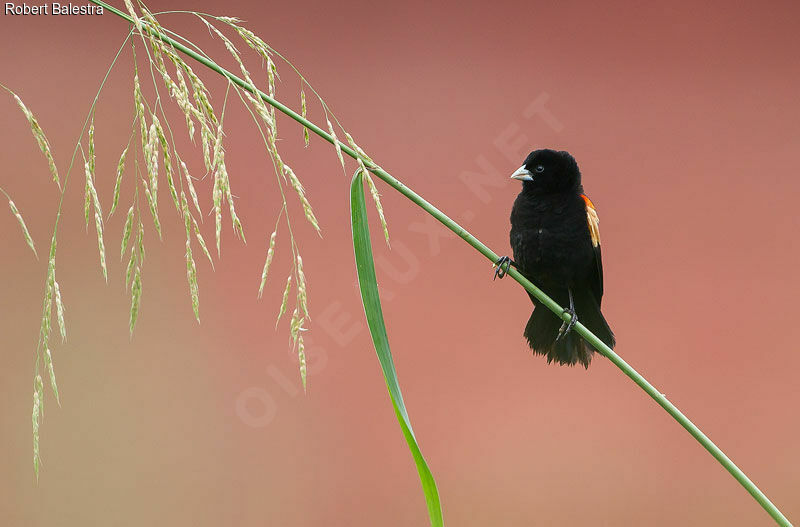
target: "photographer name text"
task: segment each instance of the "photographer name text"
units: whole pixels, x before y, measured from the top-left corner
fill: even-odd
[[[33,5],[26,4],[4,3],[4,14],[17,16],[32,15],[102,15],[104,11],[103,7],[90,4],[80,5],[69,3],[66,4],[56,3]]]

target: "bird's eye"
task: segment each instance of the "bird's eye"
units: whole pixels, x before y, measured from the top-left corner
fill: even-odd
[[[543,165],[539,165],[535,167],[535,172],[540,173],[544,172],[544,167]]]

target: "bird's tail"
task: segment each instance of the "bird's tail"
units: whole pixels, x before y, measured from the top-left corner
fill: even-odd
[[[548,363],[555,361],[562,365],[573,365],[579,363],[588,368],[592,355],[596,350],[574,331],[570,332],[557,341],[558,331],[562,324],[562,320],[531,296],[535,307],[533,312],[526,326],[524,333],[529,345],[535,353],[546,356]],[[615,338],[598,305],[593,296],[588,294],[574,296],[575,308],[579,321],[602,341],[612,348],[615,344]]]

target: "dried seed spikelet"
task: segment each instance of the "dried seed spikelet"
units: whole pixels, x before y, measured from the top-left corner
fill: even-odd
[[[184,192],[181,192],[181,209],[184,217],[186,240],[186,254],[187,276],[192,307],[197,321],[199,322],[199,291],[196,265],[192,254],[191,243],[192,218],[188,207],[188,203]]]
[[[194,142],[195,129],[194,122],[194,118],[203,123],[205,118],[200,110],[198,110],[190,100],[190,93],[183,73],[188,66],[177,53],[172,46],[165,46],[161,49],[168,57],[175,67],[175,75],[178,80],[177,85],[174,81],[169,84],[171,97],[173,97],[184,115],[190,139]]]
[[[212,161],[212,166],[216,167],[224,161],[224,150],[222,145],[224,134],[222,124],[218,124],[216,134],[214,138],[213,154]]]
[[[390,246],[388,228],[381,202],[379,194],[372,178],[361,160],[359,158],[359,163],[362,174],[366,179],[374,202],[379,215],[379,217],[387,246]]]
[[[340,144],[336,134],[333,126],[329,119],[328,120],[326,116],[327,125],[328,125],[329,132],[333,140],[333,144],[334,144],[337,156],[343,169],[345,166]]]
[[[310,318],[307,306],[307,295],[306,282],[303,267],[302,259],[300,255],[297,255],[296,262],[298,297],[297,299],[300,307],[305,316]]]
[[[201,115],[195,114],[201,126],[210,126],[217,127],[218,121],[210,101],[207,89],[202,81],[187,63],[181,61],[180,66],[189,79],[189,83],[192,87],[193,96],[198,111]]]
[[[126,155],[128,150],[128,146],[126,146],[121,155],[118,162],[116,180],[113,195],[112,207],[109,213],[109,217],[113,214],[118,204],[120,194],[122,177],[124,171],[125,161]]]
[[[270,133],[267,137],[267,148],[274,162],[278,172],[281,176],[286,183],[287,181],[285,170],[285,165],[278,151],[277,146],[277,136]]]
[[[307,110],[305,92],[301,86],[301,114],[303,118],[307,118]],[[304,146],[308,148],[310,141],[308,128],[304,126],[303,127]]]
[[[256,111],[265,123],[267,127],[269,135],[273,135],[274,121],[274,116],[260,99],[252,96],[249,92],[244,92],[245,96],[249,99]]]
[[[149,186],[154,202],[157,202],[158,180],[157,181],[158,169],[158,150],[157,146],[159,141],[158,134],[159,123],[156,115],[152,114],[152,121],[148,133],[148,140],[147,149],[145,153],[147,164],[149,180]]]
[[[292,280],[292,275],[290,274],[287,278],[287,280],[283,295],[282,300],[280,307],[278,316],[276,322],[276,327],[284,314],[285,314],[287,306],[289,293],[290,293]]]
[[[180,212],[181,207],[178,202],[178,198],[172,175],[172,166],[169,146],[166,137],[158,119],[153,115],[156,134],[161,148],[166,177],[171,196],[177,211]]]
[[[232,42],[221,32],[204,18],[200,17],[207,27],[222,40],[225,46],[228,51],[238,64],[245,80],[251,87],[254,92],[257,92],[257,88],[243,62],[238,50]],[[264,104],[259,97],[257,99],[262,106]]]
[[[39,342],[40,347],[47,348],[49,340],[49,334],[51,326],[51,318],[55,279],[55,267],[56,239],[54,235],[51,241],[49,258],[48,262],[47,277],[42,309],[42,316],[40,328]]]
[[[301,202],[304,212],[306,218],[315,229],[320,236],[321,234],[320,228],[310,203],[306,197],[304,188],[294,172],[288,165],[284,165],[284,170],[289,179],[290,184],[297,194]]]
[[[142,289],[141,274],[141,269],[138,264],[135,268],[131,289],[131,298],[130,319],[129,324],[130,334],[132,335],[138,316]]]
[[[85,161],[85,179],[84,202],[85,226],[88,232],[88,226],[89,216],[91,205],[92,199],[90,187],[92,185],[92,181],[93,175],[89,163]]]
[[[123,228],[123,234],[121,242],[120,257],[122,259],[127,249],[127,246],[131,235],[132,229],[132,225],[134,213],[134,206],[132,205],[129,209],[127,214],[126,221]]]
[[[307,390],[307,367],[305,351],[303,339],[302,335],[299,335],[297,340],[299,369],[304,392]]]
[[[51,353],[49,349],[46,349],[46,352],[44,356],[45,365],[49,375],[51,388],[58,403],[60,407],[60,401],[53,364]]]
[[[271,56],[267,56],[267,61],[268,87],[269,96],[275,99],[276,92],[275,83],[275,79],[277,75],[277,68],[274,62],[272,61]]]
[[[48,140],[45,135],[33,113],[29,110],[18,96],[14,93],[10,92],[28,121],[33,135],[40,149],[47,159],[50,171],[54,180],[57,184],[60,190],[61,188],[60,181],[58,173]]]
[[[92,174],[94,175],[96,166],[95,148],[94,141],[94,129],[93,116],[92,118],[88,132],[88,142],[89,166]]]
[[[64,315],[64,308],[58,282],[54,280],[55,304],[56,304],[57,320],[59,327],[61,337],[62,341],[66,341],[66,331]]]
[[[167,76],[166,69],[163,61],[162,50],[164,46],[161,40],[156,37],[154,33],[161,33],[161,27],[153,15],[144,5],[140,3],[140,8],[144,18],[150,26],[151,31],[148,31],[147,35],[153,52],[153,58],[151,61],[162,76]]]
[[[144,97],[142,93],[137,72],[134,76],[134,100],[136,112],[136,118],[138,118],[140,130],[140,135],[142,150],[147,166],[149,166],[151,156],[149,146],[148,129],[145,116],[145,110],[143,101]]]
[[[293,344],[296,344],[300,332],[304,330],[303,326],[304,318],[300,313],[299,307],[295,307],[294,311],[293,311],[290,323],[290,334]]]
[[[31,249],[34,253],[38,260],[38,255],[35,247],[34,242],[30,234],[23,218],[21,214],[13,201],[9,199],[9,206],[12,213],[15,217],[19,224],[26,242]]]
[[[230,183],[227,175],[227,171],[224,163],[219,166],[223,175],[225,196],[229,206],[229,211],[234,231],[234,233],[246,243],[245,237],[242,224],[235,210],[233,197],[230,190]]]
[[[202,213],[199,206],[197,194],[193,185],[192,178],[189,173],[188,169],[185,163],[181,159],[180,164],[183,171],[189,192],[192,199],[193,204],[198,213],[202,215]]]
[[[220,18],[220,20],[229,24],[234,28],[242,39],[253,49],[259,53],[259,54],[266,63],[268,78],[268,92],[270,97],[274,98],[276,93],[275,82],[277,75],[277,69],[272,57],[272,50],[263,40],[251,31],[239,26],[232,22]],[[274,115],[274,109],[270,109],[270,112]]]
[[[91,197],[93,205],[96,230],[101,267],[105,279],[107,282],[107,271],[105,257],[105,251],[103,237],[103,231],[102,212],[96,190],[93,183],[93,179],[88,161],[85,163],[86,179],[86,184],[88,189],[88,193]]]
[[[193,224],[195,236],[201,248],[211,264],[213,270],[214,264],[211,255],[207,247],[196,220],[192,217]]]
[[[145,194],[150,210],[152,218],[153,216],[154,225],[158,234],[160,239],[162,236],[160,223],[158,215],[157,207],[154,198],[147,187],[145,182]]]
[[[215,218],[215,230],[216,246],[219,256],[220,252],[221,229],[222,221],[222,216],[221,212],[223,191],[222,193],[220,177],[215,172],[214,183],[212,191],[213,210]]]
[[[234,28],[242,39],[253,49],[258,52],[265,61],[271,58],[271,50],[267,44],[259,37],[249,30],[236,24],[236,22],[225,20],[221,16],[220,20],[229,24]]]
[[[373,161],[364,151],[358,144],[356,144],[352,137],[349,133],[345,132],[345,135],[348,142],[352,149],[356,151],[359,156],[364,160],[371,164],[376,166]]]
[[[33,460],[34,468],[37,479],[38,479],[38,472],[40,461],[39,438],[39,429],[42,412],[42,393],[38,390],[34,390],[34,400],[32,412],[33,453]],[[40,375],[36,377],[40,380]]]
[[[142,24],[140,19],[137,15],[135,11],[131,0],[124,0],[127,9],[134,22],[136,28],[140,34],[144,35]]]
[[[261,277],[261,280],[258,292],[258,298],[262,297],[263,290],[266,282],[269,269],[273,258],[276,239],[277,231],[274,231],[271,235],[268,249],[266,258]]]
[[[186,122],[187,129],[191,140],[194,144],[195,128],[193,117],[197,115],[198,111],[189,99],[190,96],[188,87],[181,69],[178,67],[176,70],[176,76],[178,80],[179,91],[174,95],[176,102],[183,112]]]
[[[37,368],[37,373],[35,379],[34,395],[38,395],[40,415],[43,415],[44,395],[44,385],[43,380],[41,376],[38,372],[38,365]]]
[[[144,228],[140,217],[139,221],[137,241],[138,257],[140,263],[144,261],[145,257],[144,236]]]
[[[211,170],[212,166],[211,151],[210,145],[213,143],[214,139],[210,129],[203,121],[201,128],[201,140],[203,152],[203,157],[204,163],[206,170]]]
[[[136,262],[135,254],[136,254],[132,248],[130,255],[129,261],[127,267],[126,266],[125,282],[126,290],[129,286],[131,277],[134,266]]]
[[[101,268],[103,273],[104,278],[107,283],[107,270],[105,256],[105,250],[103,236],[103,228],[99,208],[95,208],[95,223],[97,235],[98,247],[100,259]]]

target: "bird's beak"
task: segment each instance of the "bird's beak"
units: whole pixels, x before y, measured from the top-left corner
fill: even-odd
[[[524,167],[526,166],[523,165],[513,173],[510,177],[514,179],[525,181],[533,181],[533,176],[531,172]]]

